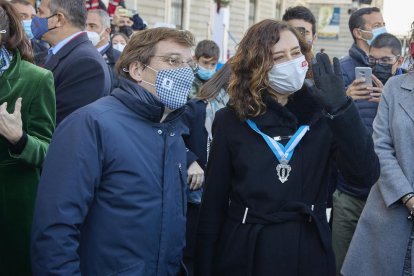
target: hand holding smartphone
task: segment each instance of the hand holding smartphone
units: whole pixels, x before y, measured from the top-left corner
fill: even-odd
[[[372,78],[372,69],[369,67],[355,67],[355,79],[364,78],[365,80],[365,84],[371,86],[373,85]]]

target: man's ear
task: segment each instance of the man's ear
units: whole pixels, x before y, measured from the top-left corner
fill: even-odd
[[[313,36],[313,40],[312,44],[314,45],[316,42],[318,38],[316,32]]]
[[[352,31],[353,35],[356,39],[363,39],[361,33],[360,29],[356,28],[355,27]]]
[[[58,12],[55,17],[56,19],[56,23],[55,27],[61,27],[65,24],[66,20],[66,16],[62,13]]]
[[[134,62],[130,64],[128,70],[129,70],[129,74],[132,79],[133,79],[138,83],[139,83],[143,80],[142,77],[143,70],[146,68],[141,64],[143,63],[138,62]]]
[[[402,56],[400,56],[397,61],[397,68],[401,67],[401,65],[402,65],[404,61],[404,57]]]
[[[108,40],[110,40],[110,38],[111,28],[109,27],[107,28],[106,28],[104,33],[107,35]]]

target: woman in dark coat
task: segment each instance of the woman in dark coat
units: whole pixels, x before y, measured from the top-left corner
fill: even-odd
[[[326,218],[326,207],[330,170],[330,160],[334,159],[349,183],[369,185],[375,182],[379,174],[379,163],[374,151],[372,139],[366,130],[353,103],[345,94],[338,59],[334,58],[334,71],[326,54],[318,54],[312,68],[315,85],[308,79],[303,86],[308,64],[305,58],[309,50],[306,43],[294,29],[283,22],[272,20],[264,20],[251,27],[241,42],[234,57],[229,87],[230,105],[217,113],[213,127],[213,142],[206,173],[206,187],[204,191],[198,226],[196,257],[196,275],[335,275],[335,267],[329,227]]]

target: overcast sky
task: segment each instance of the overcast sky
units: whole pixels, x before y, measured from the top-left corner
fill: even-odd
[[[384,4],[383,13],[385,24],[386,22],[387,31],[395,35],[402,36],[407,35],[408,31],[410,30],[411,24],[414,20],[414,0],[384,0]]]

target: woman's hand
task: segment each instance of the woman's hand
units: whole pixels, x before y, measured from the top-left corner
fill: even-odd
[[[15,144],[20,140],[23,134],[22,125],[21,112],[21,106],[22,98],[18,98],[16,102],[14,112],[10,114],[7,110],[7,102],[3,103],[0,107],[0,135],[4,136],[10,143]]]
[[[188,182],[190,190],[195,190],[200,189],[204,181],[204,172],[203,170],[195,160],[189,167],[187,171],[188,175]]]
[[[316,87],[311,88],[311,92],[321,103],[327,112],[331,114],[336,114],[341,108],[345,106],[348,101],[347,97],[344,90],[344,84],[341,70],[339,60],[335,57],[333,60],[333,70],[328,56],[329,55],[318,53],[316,56],[316,61],[312,65],[312,70],[315,83]]]
[[[409,211],[414,214],[414,197],[410,198],[406,203],[407,204],[405,204]]]

